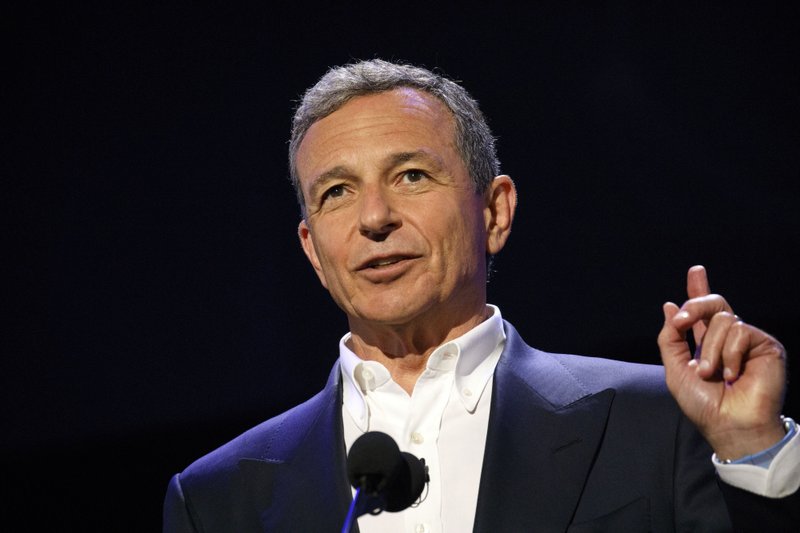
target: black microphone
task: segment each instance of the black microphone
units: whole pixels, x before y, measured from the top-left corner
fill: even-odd
[[[377,514],[383,511],[398,512],[408,507],[418,499],[425,485],[429,480],[428,469],[424,461],[407,452],[401,452],[393,439],[385,433],[374,431],[363,434],[353,443],[347,457],[348,477],[352,486],[357,489],[350,514],[355,513],[356,517],[366,513]]]

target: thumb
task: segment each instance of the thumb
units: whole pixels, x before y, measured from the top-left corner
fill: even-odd
[[[679,329],[675,326],[672,319],[679,312],[679,307],[675,304],[671,302],[666,302],[662,308],[664,316],[664,323],[660,332],[657,340],[661,355],[662,361],[665,366],[673,366],[685,362],[692,357],[686,339],[686,332]]]

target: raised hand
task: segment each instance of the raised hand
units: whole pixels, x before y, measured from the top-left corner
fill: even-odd
[[[780,417],[786,387],[786,353],[781,343],[765,332],[741,320],[722,296],[710,293],[705,267],[695,266],[689,270],[687,278],[688,300],[680,307],[669,301],[663,307],[665,321],[657,340],[665,369],[667,385],[683,412],[698,428],[721,459],[735,459],[764,450],[781,440],[784,434]],[[692,354],[687,338],[691,328],[697,347],[696,354]]]

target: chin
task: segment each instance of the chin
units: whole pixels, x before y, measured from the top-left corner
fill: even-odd
[[[430,306],[411,305],[409,302],[387,302],[377,299],[369,302],[369,305],[361,308],[356,308],[353,315],[362,321],[367,322],[386,325],[400,325],[409,323],[424,313]]]

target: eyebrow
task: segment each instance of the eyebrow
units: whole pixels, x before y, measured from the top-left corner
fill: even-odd
[[[425,150],[421,149],[416,151],[406,152],[401,152],[393,154],[387,157],[387,162],[386,169],[393,168],[408,162],[419,161],[428,163],[436,167],[437,170],[443,168],[443,162],[440,157]]]
[[[413,162],[417,161],[426,163],[434,167],[435,170],[441,170],[444,165],[442,159],[438,156],[424,149],[413,151],[399,152],[388,155],[384,160],[382,167],[384,172],[409,162]],[[315,198],[319,190],[325,186],[329,182],[347,177],[351,177],[355,174],[347,165],[337,165],[322,173],[314,179],[309,189],[310,198]]]

